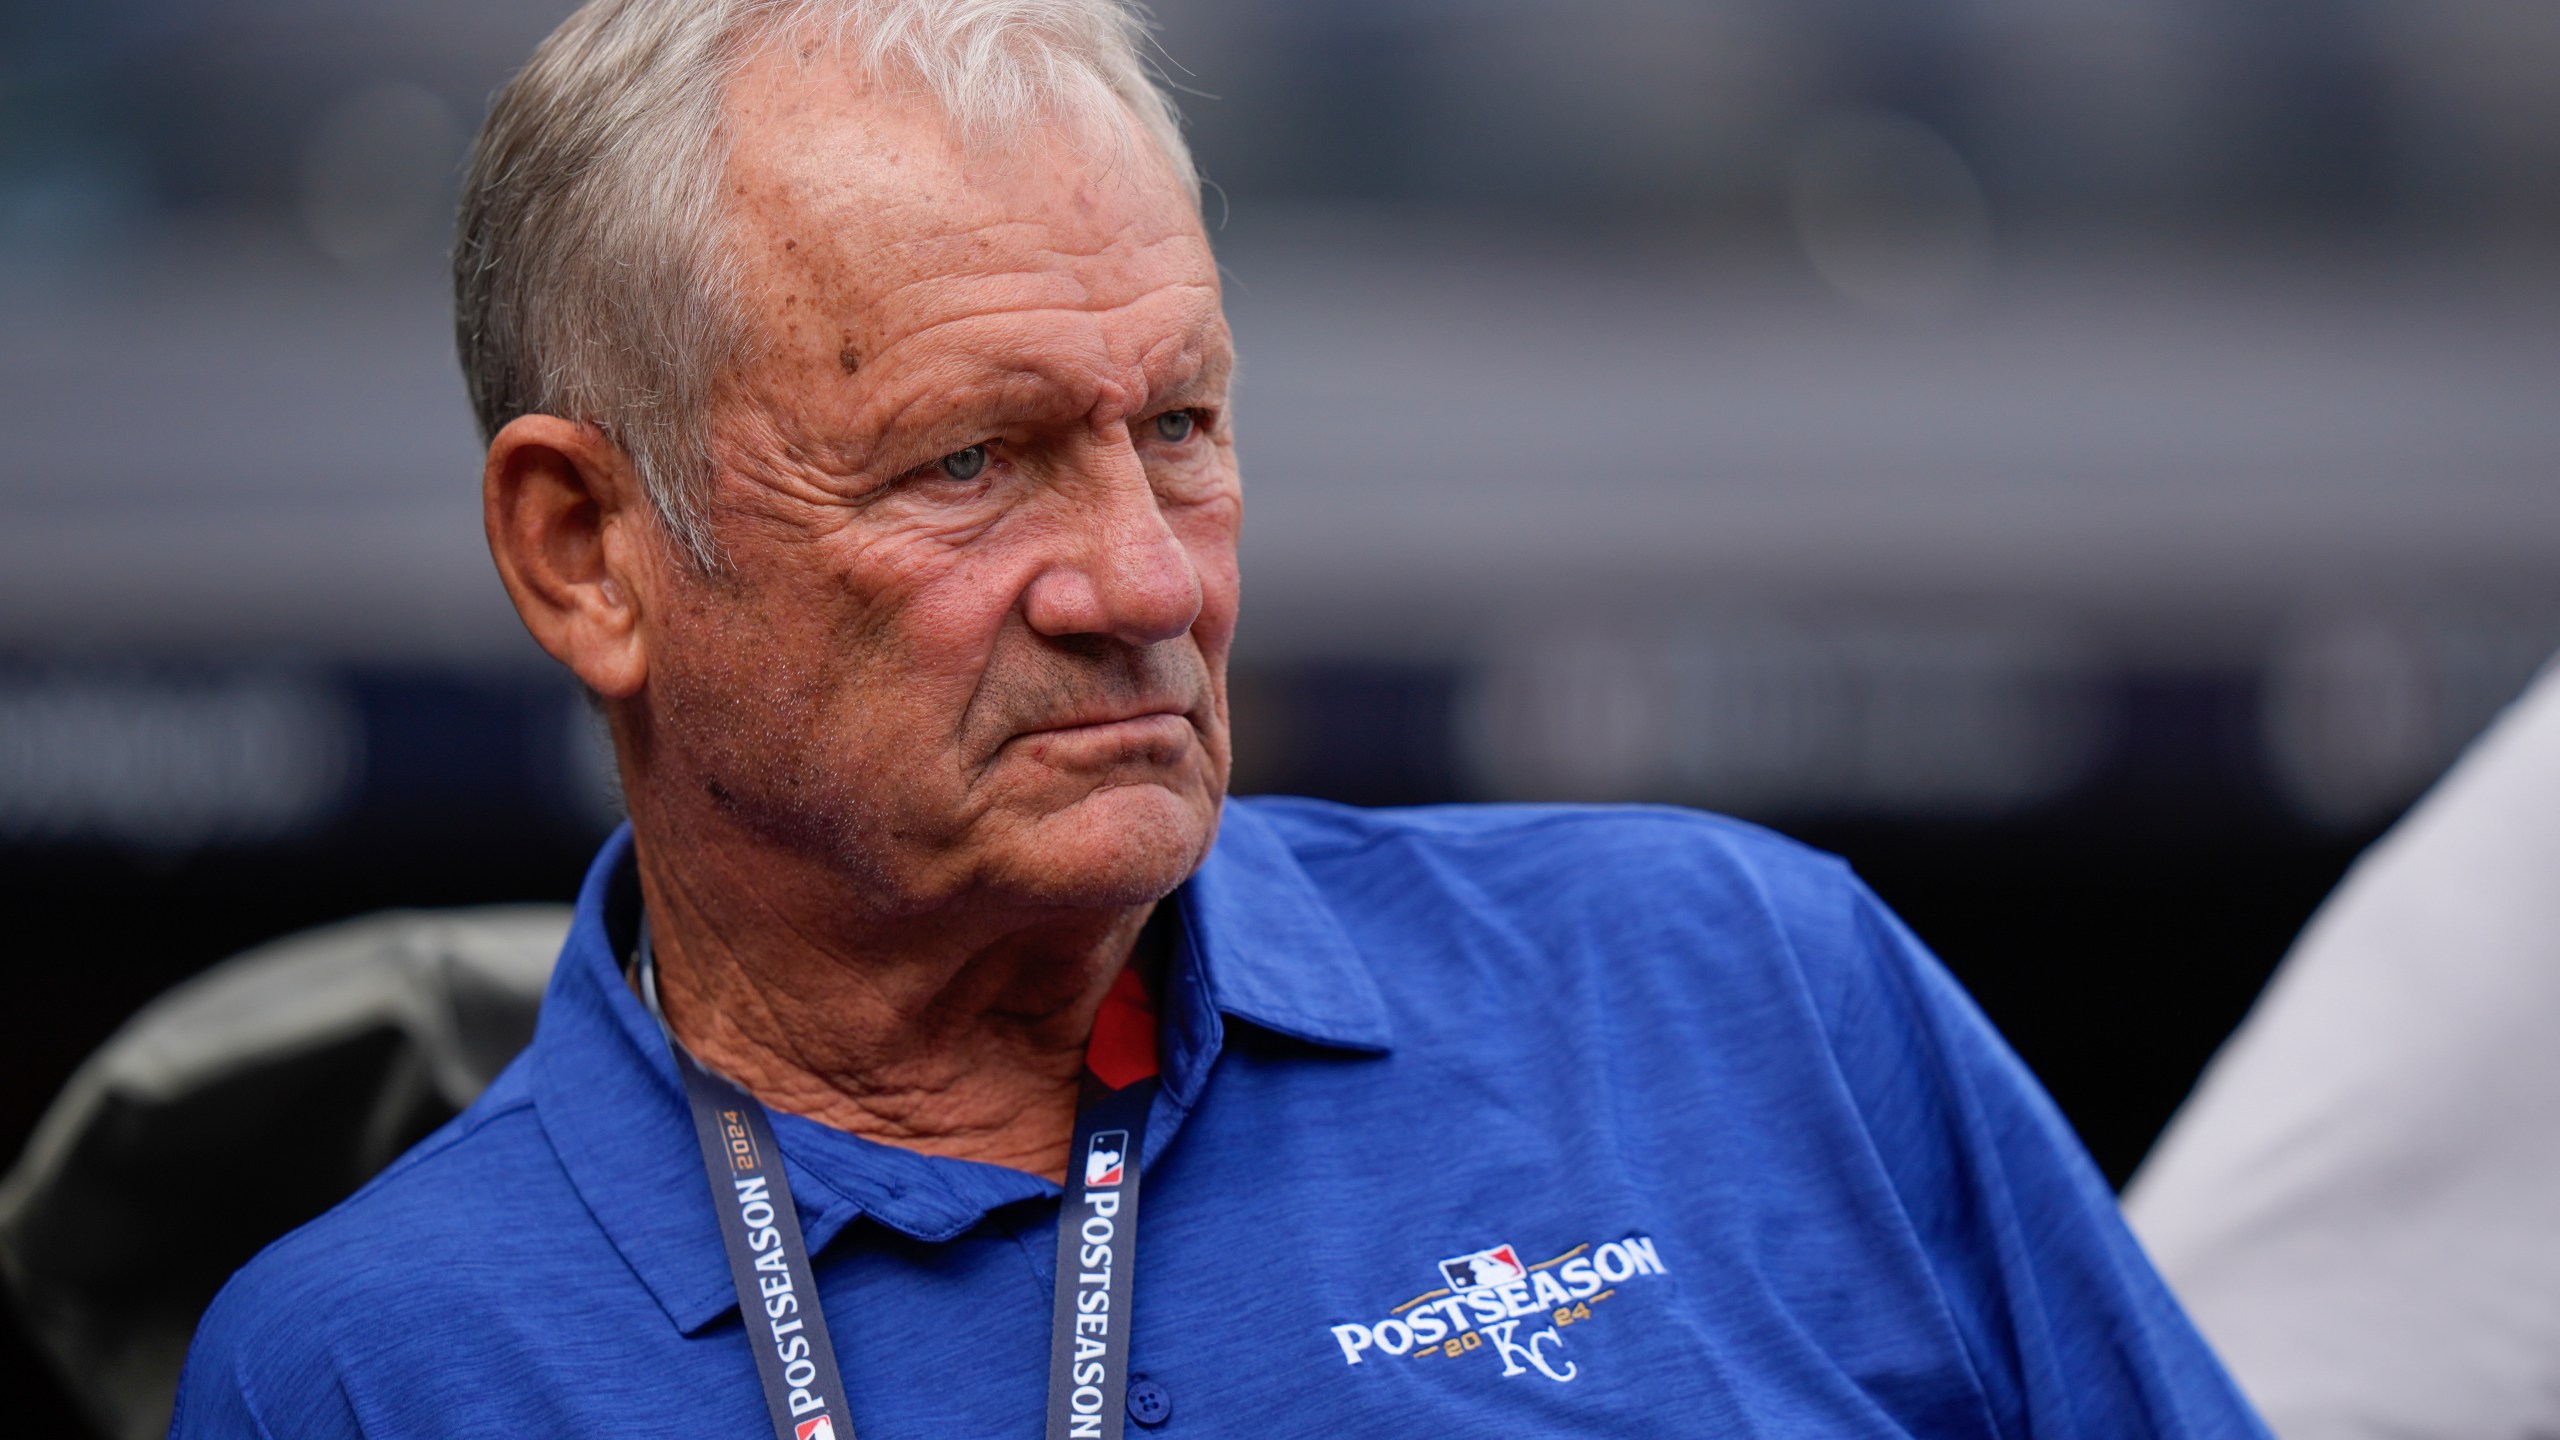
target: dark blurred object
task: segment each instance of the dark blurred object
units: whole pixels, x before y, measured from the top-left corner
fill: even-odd
[[[149,1440],[165,1431],[180,1364],[198,1316],[228,1275],[270,1241],[337,1202],[470,1101],[530,1037],[537,1003],[569,921],[566,907],[525,906],[376,916],[281,940],[227,961],[148,1005],[74,1075],[0,1187],[0,1263],[21,1317],[94,1425],[120,1440]]]

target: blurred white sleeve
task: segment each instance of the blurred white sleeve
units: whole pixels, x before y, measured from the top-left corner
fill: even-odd
[[[2125,1195],[2128,1216],[2160,1268],[2277,1434],[2287,1440],[2390,1436],[2509,1440],[2560,1436],[2560,665],[2551,666],[2419,805],[2356,863],[2304,932],[2249,1018],[2214,1061]]]

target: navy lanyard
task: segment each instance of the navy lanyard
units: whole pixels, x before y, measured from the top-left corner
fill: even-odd
[[[1142,1158],[1147,1119],[1159,1083],[1152,1075],[1115,1092],[1089,1070],[1084,1075],[1058,1229],[1047,1432],[1048,1440],[1119,1440],[1123,1430]]]
[[[777,1440],[854,1440],[845,1392],[771,1123],[761,1103],[690,1055],[668,1030],[667,1035],[688,1099],[727,1258]],[[1159,1083],[1152,1076],[1114,1090],[1087,1069],[1083,1079],[1058,1227],[1052,1346],[1046,1429],[1047,1440],[1120,1440],[1123,1430],[1140,1173],[1148,1114]],[[637,958],[642,991],[654,1015],[658,1009],[649,927],[644,915]]]

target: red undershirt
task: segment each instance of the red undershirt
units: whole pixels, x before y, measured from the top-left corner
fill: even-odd
[[[1101,1004],[1088,1045],[1086,1067],[1107,1086],[1118,1090],[1159,1073],[1157,1009],[1134,964],[1124,968]]]

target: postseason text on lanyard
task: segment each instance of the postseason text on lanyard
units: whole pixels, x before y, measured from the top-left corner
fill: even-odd
[[[1120,1440],[1123,1431],[1140,1174],[1148,1112],[1156,1091],[1153,1019],[1134,968],[1115,983],[1087,1056],[1059,1221],[1046,1434],[1049,1440]],[[688,1098],[729,1265],[778,1440],[854,1440],[845,1392],[770,1121],[759,1101],[694,1059],[669,1031],[666,1035]],[[648,924],[643,916],[637,961],[642,991],[654,1015],[658,1008]]]

